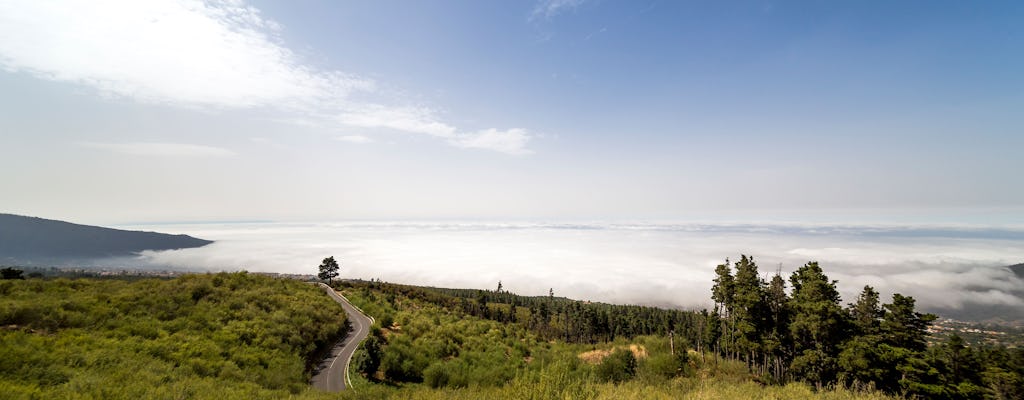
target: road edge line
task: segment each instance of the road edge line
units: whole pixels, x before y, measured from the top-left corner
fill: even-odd
[[[352,357],[354,357],[354,354],[358,349],[362,342],[366,340],[366,337],[357,344],[356,348],[349,356],[346,361],[345,368],[344,367],[345,375],[346,387],[355,393],[355,389],[350,378],[349,369]],[[367,314],[359,307],[352,303],[349,299],[329,285],[326,285],[329,289],[364,316],[371,321],[371,325],[369,329],[373,330],[371,326],[375,324],[375,319],[371,316]],[[369,336],[369,331],[367,336]]]

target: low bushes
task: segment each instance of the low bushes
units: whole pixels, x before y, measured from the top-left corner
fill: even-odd
[[[174,279],[145,279],[130,281],[104,279],[73,279],[0,281],[0,327],[0,393],[14,393],[13,398],[218,398],[276,398],[309,392],[307,360],[319,348],[331,344],[343,331],[345,322],[342,308],[314,285],[246,273],[190,275]]]

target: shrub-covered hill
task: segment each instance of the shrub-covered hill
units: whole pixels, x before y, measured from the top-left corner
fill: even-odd
[[[667,336],[654,334],[620,335],[610,341],[566,342],[560,334],[547,339],[548,329],[532,329],[528,319],[516,323],[503,317],[494,320],[477,316],[480,308],[490,308],[489,316],[508,316],[511,311],[507,304],[487,302],[488,296],[477,296],[484,303],[466,308],[455,292],[376,282],[347,281],[339,285],[347,298],[377,319],[371,335],[355,355],[353,365],[355,391],[341,392],[341,398],[352,399],[753,399],[890,399],[881,393],[855,391],[843,388],[815,392],[806,384],[794,383],[784,386],[766,386],[755,381],[744,363],[697,353],[677,334],[675,356]],[[514,314],[526,313],[529,307],[520,307]],[[572,302],[566,299],[551,299],[557,302]]]
[[[911,399],[1024,399],[1024,350],[986,344],[970,345],[955,333],[940,340],[928,334],[934,315],[916,312],[914,298],[895,293],[887,304],[870,285],[845,308],[836,286],[817,262],[810,262],[792,273],[788,282],[778,273],[769,281],[762,278],[752,257],[742,256],[737,262],[717,265],[711,295],[716,307],[708,313],[583,302],[555,297],[552,291],[545,297],[523,297],[501,290],[475,290],[426,288],[377,282],[343,282],[349,298],[378,318],[381,324],[357,358],[368,379],[403,388],[392,395],[402,398],[437,398],[437,388],[448,398],[807,398],[811,397],[852,398],[896,396]],[[836,389],[812,392],[811,387]]]
[[[341,307],[313,285],[291,280],[244,273],[189,275],[174,279],[109,280],[105,279],[0,280],[0,398],[80,399],[236,399],[307,397],[325,396],[309,387],[309,358],[344,332],[345,320]]]

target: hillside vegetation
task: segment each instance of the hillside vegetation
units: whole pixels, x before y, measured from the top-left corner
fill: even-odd
[[[712,310],[698,312],[574,301],[553,295],[524,297],[502,290],[477,290],[424,288],[375,282],[347,282],[344,288],[349,297],[377,317],[380,324],[357,357],[359,368],[369,381],[404,388],[396,395],[414,398],[439,396],[423,387],[441,389],[445,397],[530,398],[718,398],[789,398],[810,396],[934,398],[939,399],[1024,399],[1024,349],[970,344],[953,334],[937,342],[927,331],[935,316],[916,312],[914,298],[894,293],[890,303],[883,303],[875,289],[866,286],[855,301],[844,306],[833,282],[816,262],[808,263],[794,272],[788,281],[777,275],[765,282],[752,258],[741,256],[737,262],[718,265],[711,295],[715,305]]]
[[[928,338],[926,329],[932,316],[915,312],[913,298],[897,295],[885,305],[869,287],[855,302],[842,307],[834,285],[815,262],[804,266],[790,277],[791,291],[779,277],[763,281],[752,259],[743,258],[718,267],[713,291],[714,309],[700,312],[577,301],[554,296],[521,296],[502,290],[437,289],[370,281],[337,281],[334,286],[376,320],[371,332],[353,358],[351,391],[324,394],[309,387],[309,368],[320,350],[337,340],[345,324],[342,308],[312,284],[244,273],[192,275],[171,279],[13,279],[0,282],[0,398],[134,399],[139,398],[257,399],[261,398],[432,399],[852,399],[929,398],[1021,399],[1024,349],[967,345],[954,336],[940,343]]]
[[[350,282],[340,284],[341,291],[354,303],[376,318],[374,331],[354,357],[353,371],[359,371],[353,391],[341,393],[347,399],[661,399],[884,399],[889,397],[877,392],[856,391],[840,388],[816,392],[803,383],[767,387],[756,382],[744,363],[689,350],[685,340],[675,337],[675,355],[668,337],[661,335],[620,335],[611,341],[568,342],[558,338],[546,339],[545,334],[562,333],[549,327],[530,328],[529,307],[518,306],[515,310],[503,303],[467,301],[453,295],[463,292],[374,282]],[[576,302],[551,296],[551,319],[557,319],[563,304],[566,310],[594,305],[616,314],[623,309],[640,308]],[[479,291],[477,298],[516,298],[507,292]],[[483,318],[463,309],[468,302],[469,308],[502,320]]]
[[[298,394],[310,398],[323,395],[309,388],[307,361],[320,347],[332,343],[344,329],[345,321],[341,307],[315,286],[296,281],[242,273],[208,275],[191,275],[173,279],[106,280],[102,279],[0,280],[0,398],[77,399],[280,399]]]

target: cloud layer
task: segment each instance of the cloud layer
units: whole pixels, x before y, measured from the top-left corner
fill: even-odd
[[[217,147],[188,144],[148,142],[133,142],[131,143],[83,143],[80,145],[87,147],[101,149],[123,154],[140,156],[175,157],[222,157],[235,155],[235,153],[229,150]]]
[[[525,154],[529,135],[522,133],[514,140],[495,141],[490,135],[462,134],[455,140],[456,128],[439,120],[436,113],[429,108],[367,103],[354,100],[353,93],[377,93],[375,81],[344,72],[318,69],[307,65],[283,43],[279,36],[281,26],[241,0],[206,1],[184,0],[132,1],[94,1],[65,0],[56,2],[16,1],[0,3],[0,67],[10,72],[24,72],[41,79],[71,83],[94,88],[102,95],[147,103],[206,108],[272,108],[299,118],[366,128],[384,128],[439,137],[461,147],[486,149],[512,154]]]
[[[334,254],[343,263],[342,276],[451,287],[491,288],[501,279],[505,287],[521,294],[540,295],[552,287],[558,295],[609,302],[653,304],[686,307],[708,307],[714,266],[741,253],[754,255],[765,277],[780,267],[785,276],[811,259],[821,262],[830,278],[839,280],[844,301],[852,302],[865,283],[876,287],[887,297],[896,292],[914,296],[925,309],[943,312],[1002,306],[1024,308],[1024,282],[1002,267],[1024,260],[1024,241],[976,238],[970,231],[963,237],[892,237],[887,232],[907,233],[903,230],[862,229],[871,234],[856,234],[857,228],[842,229],[853,234],[815,234],[816,229],[740,226],[488,224],[379,224],[175,226],[175,230],[219,241],[206,248],[146,254],[145,259],[156,264],[182,267],[311,273],[321,258]],[[146,227],[166,231],[168,227]]]
[[[336,138],[336,140],[350,143],[361,144],[372,143],[373,141],[372,139],[366,136],[360,135],[345,135]]]

